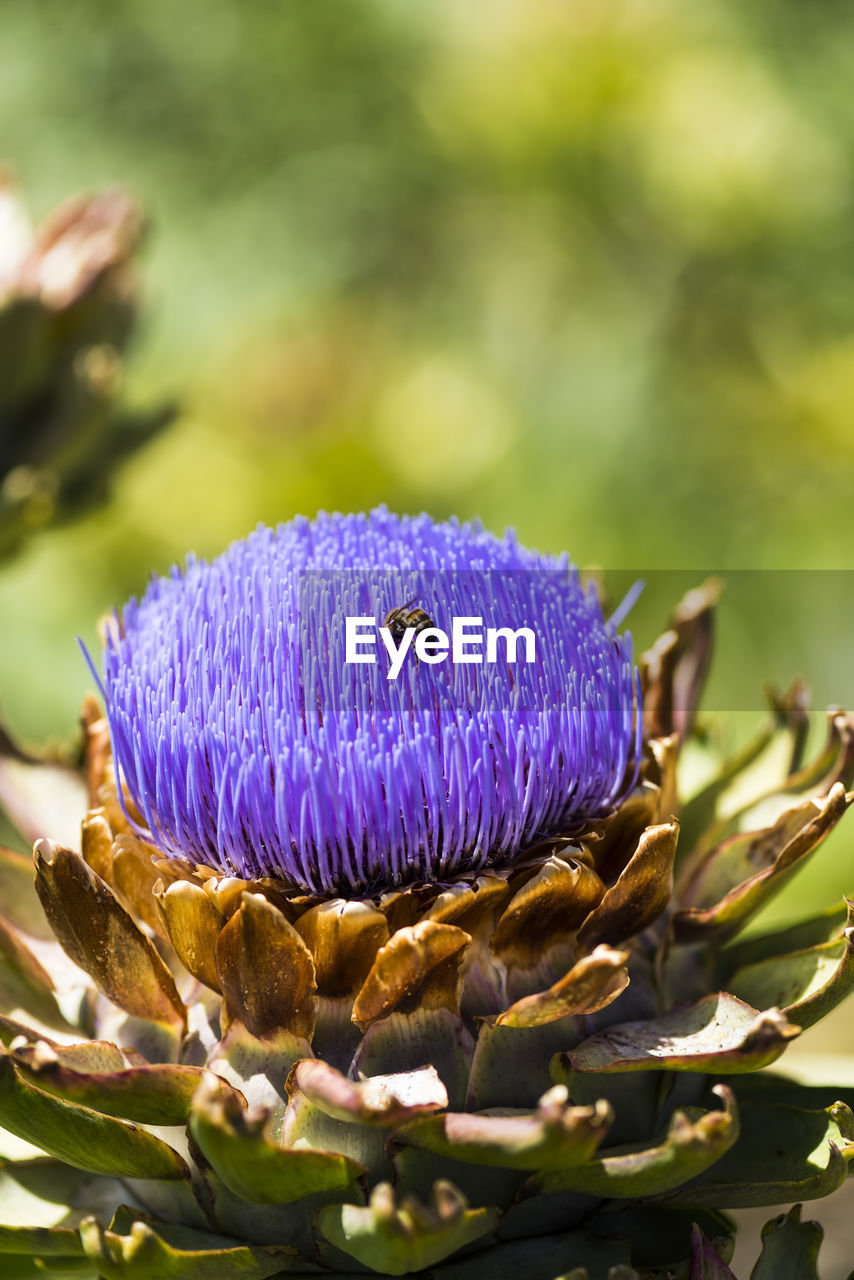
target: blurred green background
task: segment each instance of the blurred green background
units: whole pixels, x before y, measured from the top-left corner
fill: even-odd
[[[146,318],[129,365],[129,388],[142,400],[180,398],[178,420],[122,470],[109,505],[76,524],[43,533],[0,572],[0,699],[7,722],[27,741],[68,735],[89,679],[73,637],[96,646],[95,620],[191,549],[210,556],[255,525],[325,508],[360,509],[376,504],[514,525],[525,543],[617,570],[717,570],[846,569],[852,564],[854,449],[854,8],[835,0],[704,1],[380,0],[238,4],[233,0],[4,0],[0,6],[0,112],[3,152],[40,215],[68,194],[121,181],[141,199],[154,224],[144,268]],[[741,670],[746,655],[774,679],[833,670],[839,700],[854,696],[850,635],[833,609],[854,597],[842,572],[829,579],[831,603],[805,602],[799,575],[756,574],[722,611],[721,672]],[[853,840],[842,834],[780,912],[854,887]],[[639,623],[641,643],[651,639],[664,608]]]

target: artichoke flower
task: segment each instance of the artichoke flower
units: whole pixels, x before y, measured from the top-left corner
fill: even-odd
[[[137,204],[120,187],[66,201],[35,229],[11,181],[0,171],[0,503],[0,558],[12,552],[30,532],[56,518],[71,515],[104,495],[108,479],[120,462],[170,419],[172,410],[129,411],[118,406],[123,370],[121,355],[133,330],[137,306],[133,264],[143,233],[143,217]]]
[[[294,1273],[591,1280],[729,1277],[735,1229],[727,1210],[821,1198],[842,1184],[854,1146],[850,1091],[801,1085],[774,1066],[792,1040],[837,1005],[854,984],[850,903],[789,926],[743,935],[746,924],[812,855],[854,800],[854,718],[833,710],[819,757],[804,763],[805,690],[772,696],[768,719],[735,757],[693,768],[709,743],[694,730],[697,704],[711,649],[715,582],[689,593],[636,671],[630,642],[565,560],[542,557],[474,526],[395,517],[381,509],[362,517],[325,516],[256,532],[210,564],[190,560],[106,622],[98,701],[86,699],[79,767],[30,756],[6,741],[0,769],[0,798],[35,850],[35,891],[28,858],[9,850],[0,858],[0,1127],[0,1245],[15,1275],[253,1279]],[[492,664],[409,659],[395,677],[379,641],[369,662],[347,661],[347,618],[385,620],[417,599],[421,621],[449,630],[454,616],[532,630],[539,646],[534,663],[502,647]],[[814,1277],[820,1229],[793,1210],[766,1227],[756,1280]],[[79,803],[80,851],[51,839]]]

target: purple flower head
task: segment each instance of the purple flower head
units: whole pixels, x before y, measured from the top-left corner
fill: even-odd
[[[188,559],[187,568],[153,580],[141,601],[131,600],[108,638],[103,659],[104,683],[114,754],[129,795],[147,824],[147,835],[164,851],[244,877],[275,876],[311,892],[345,894],[419,880],[451,881],[461,872],[508,864],[538,839],[608,812],[634,784],[639,754],[638,687],[629,638],[604,621],[594,592],[584,590],[567,559],[542,556],[520,547],[510,532],[502,540],[476,525],[398,517],[380,508],[369,515],[325,515],[257,530],[211,563]],[[450,636],[454,618],[481,618],[484,627],[528,627],[536,637],[535,661],[519,645],[515,663],[501,641],[491,662],[420,661],[409,652],[396,679],[390,679],[390,660],[380,636],[363,647],[374,662],[346,662],[346,618],[369,618],[379,627],[389,612],[412,602]]]

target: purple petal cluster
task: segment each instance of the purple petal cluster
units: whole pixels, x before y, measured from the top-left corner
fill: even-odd
[[[107,639],[103,660],[104,686],[114,753],[128,793],[148,826],[146,834],[163,850],[243,877],[276,876],[307,891],[348,895],[415,880],[451,881],[462,871],[507,864],[539,838],[609,811],[634,784],[639,753],[638,685],[629,638],[604,621],[594,592],[584,589],[568,559],[541,556],[475,525],[401,517],[379,508],[368,515],[325,515],[256,531],[210,563],[189,558],[186,568],[153,580],[141,601],[130,600]],[[414,599],[448,633],[454,616],[482,616],[485,626],[530,626],[537,636],[537,662],[429,665],[408,659],[396,681],[389,681],[386,654],[379,640],[375,666],[345,663],[345,617],[377,618]]]

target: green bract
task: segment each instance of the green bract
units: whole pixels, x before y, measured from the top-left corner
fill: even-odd
[[[853,799],[854,718],[831,713],[826,746],[812,764],[800,761],[805,713],[800,688],[773,702],[769,718],[737,760],[724,761],[703,788],[683,797],[685,753],[709,642],[713,587],[684,602],[644,665],[644,750],[639,782],[613,815],[537,847],[509,869],[469,874],[447,888],[423,883],[348,901],[305,895],[271,879],[243,880],[161,854],[132,831],[118,799],[105,722],[94,702],[84,708],[85,751],[81,775],[7,748],[0,770],[0,795],[25,836],[36,838],[56,819],[58,797],[80,795],[81,852],[38,838],[34,896],[28,859],[9,850],[0,857],[0,1037],[0,1117],[7,1154],[0,1177],[0,1240],[12,1275],[261,1279],[290,1272],[420,1274],[444,1280],[671,1277],[729,1277],[734,1231],[727,1209],[817,1199],[843,1183],[854,1147],[850,1091],[800,1086],[782,1075],[777,1061],[791,1041],[845,998],[854,982],[851,907],[844,904],[792,926],[744,937],[743,928],[828,836]],[[754,1280],[814,1278],[820,1230],[793,1212],[767,1226]],[[774,772],[786,745],[790,770]]]

